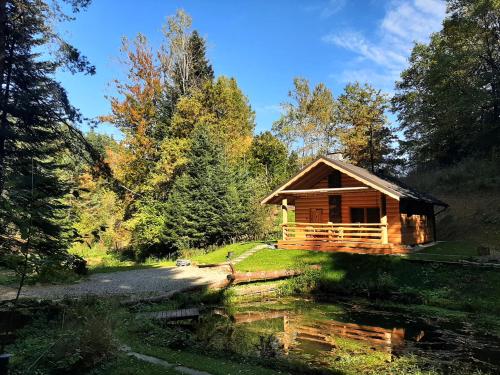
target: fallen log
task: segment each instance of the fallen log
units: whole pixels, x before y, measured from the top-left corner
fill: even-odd
[[[275,280],[293,277],[301,274],[305,272],[305,270],[277,270],[273,271],[268,271],[246,272],[235,272],[227,276],[228,280],[233,284],[245,283],[249,282],[258,281],[262,281]],[[314,265],[307,268],[308,269],[318,270],[322,267],[318,265]]]

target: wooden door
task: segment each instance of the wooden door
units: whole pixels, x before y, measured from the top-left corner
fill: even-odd
[[[322,221],[323,209],[321,208],[312,208],[310,209],[310,213],[309,222],[312,223],[321,223]]]

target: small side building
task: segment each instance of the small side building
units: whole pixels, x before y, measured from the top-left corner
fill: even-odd
[[[447,208],[447,204],[429,195],[415,190],[396,180],[374,174],[364,169],[343,161],[326,156],[319,158],[307,166],[287,182],[262,200],[261,204],[272,204],[281,205],[283,235],[278,244],[278,248],[329,251],[343,251],[379,254],[402,253],[408,252],[411,246],[436,241],[436,228],[435,215],[438,207]],[[288,222],[288,210],[290,206],[295,206],[295,222]]]

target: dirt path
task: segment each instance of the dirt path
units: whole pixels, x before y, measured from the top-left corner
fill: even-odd
[[[192,267],[172,267],[168,268],[156,268],[126,271],[91,275],[88,279],[75,284],[65,285],[35,286],[28,286],[24,288],[21,297],[28,298],[55,299],[66,297],[79,297],[87,295],[103,296],[108,295],[151,295],[200,286],[218,283],[226,279],[227,274],[219,269],[211,269]],[[9,300],[15,298],[15,290],[3,287],[0,291],[0,300]]]

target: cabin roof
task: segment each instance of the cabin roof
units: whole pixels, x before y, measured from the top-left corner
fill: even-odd
[[[397,200],[406,199],[411,199],[431,204],[447,207],[448,205],[442,201],[428,194],[420,192],[415,189],[410,187],[399,180],[394,178],[379,174],[372,173],[365,169],[340,160],[333,159],[326,156],[317,159],[304,168],[292,178],[261,201],[261,204],[275,204],[281,202],[278,198],[280,192],[291,186],[307,174],[313,172],[315,168],[322,164],[326,165],[343,173],[344,173],[368,186],[385,194]]]

